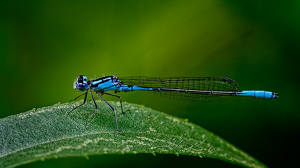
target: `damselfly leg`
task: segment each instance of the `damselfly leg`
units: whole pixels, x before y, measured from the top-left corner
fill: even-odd
[[[86,127],[88,122],[92,116],[93,116],[97,109],[98,108],[92,93],[92,91],[90,91],[90,94],[93,100],[95,106],[95,110],[94,111],[89,117],[86,121],[85,125],[85,129]]]
[[[125,114],[125,112],[131,111],[129,110],[124,111],[123,108],[121,98],[119,95],[112,94],[103,92],[103,93],[100,94],[105,94],[119,98],[121,106],[122,113]]]
[[[117,132],[124,133],[120,130],[119,130],[117,122],[117,118],[115,109],[101,96],[104,94],[105,94],[117,97],[120,99],[121,107],[123,115],[126,111],[130,111],[129,110],[123,111],[123,109],[122,104],[120,96],[112,94],[106,93],[99,93],[101,94],[100,96],[98,92],[96,92],[97,96],[101,98],[113,111],[114,112],[115,120],[116,124]],[[86,103],[88,89],[87,91],[73,99],[71,101],[75,100],[83,95],[85,95],[85,97],[83,103],[75,107],[70,111],[67,113],[69,114],[73,111]],[[88,122],[95,113],[97,111],[98,107],[95,101],[95,99],[93,95],[91,90],[90,89],[90,94],[92,98],[91,100],[93,100],[95,106],[95,110],[93,112],[86,121],[85,126],[86,129],[87,125]]]
[[[96,92],[97,96],[101,98],[113,111],[114,112],[115,120],[117,131],[117,132],[124,133],[122,131],[118,129],[118,126],[116,113],[115,109],[104,99],[101,95],[103,95],[103,93],[99,93],[102,94],[100,95],[99,96],[98,92]]]
[[[69,114],[76,109],[85,104],[87,96],[87,92],[89,91],[86,91],[86,92],[78,96],[74,99],[71,100],[71,101],[75,100],[85,94],[85,97],[83,103],[75,107],[70,111],[66,114]]]
[[[83,95],[87,93],[87,91],[83,93],[73,99],[70,100],[70,102],[75,100],[82,96]]]

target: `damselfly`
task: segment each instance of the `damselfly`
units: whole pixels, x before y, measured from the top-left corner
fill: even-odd
[[[210,101],[215,100],[221,98],[233,96],[238,96],[255,97],[267,99],[274,99],[278,98],[278,94],[269,91],[253,90],[241,90],[238,84],[234,80],[224,77],[182,77],[160,78],[138,77],[129,77],[119,78],[115,76],[108,76],[88,81],[86,76],[82,75],[77,77],[73,88],[85,92],[72,100],[75,100],[81,96],[85,95],[83,103],[73,108],[68,114],[79,107],[85,104],[86,102],[88,91],[89,91],[95,106],[95,110],[89,117],[86,121],[85,128],[89,120],[94,114],[98,108],[92,93],[94,90],[99,97],[113,110],[115,118],[116,127],[118,132],[123,132],[118,129],[117,117],[115,109],[102,97],[104,94],[117,97],[120,102],[122,113],[126,113],[123,109],[121,98],[120,96],[115,94],[107,93],[109,91],[120,92],[139,91],[147,91],[158,94],[165,97],[178,99],[192,101]]]

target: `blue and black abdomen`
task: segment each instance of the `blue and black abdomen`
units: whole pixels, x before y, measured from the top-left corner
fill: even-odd
[[[236,95],[237,92],[241,92],[239,85],[231,79],[224,77],[188,77],[160,78],[138,77],[129,77],[125,78],[119,78],[122,84],[132,86],[138,86],[139,90],[143,90],[140,88],[144,88],[152,93],[157,94],[163,97],[168,97],[168,98],[184,100],[193,101],[210,101],[218,99],[230,95]]]
[[[233,80],[229,78],[223,77],[187,77],[165,78],[160,78],[138,77],[129,77],[125,78],[119,78],[122,84],[122,87],[120,91],[131,91],[140,90],[151,91],[151,93],[157,94],[161,96],[170,98],[177,99],[192,101],[210,101],[230,96],[238,96],[255,97],[269,99],[273,99],[278,98],[277,94],[272,92],[266,91],[257,91],[253,90],[247,91],[242,91],[238,83]]]

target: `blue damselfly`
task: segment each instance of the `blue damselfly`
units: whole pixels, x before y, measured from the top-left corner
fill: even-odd
[[[105,94],[119,98],[121,107],[122,113],[126,113],[123,109],[121,98],[120,96],[115,94],[107,93],[109,91],[113,91],[116,93],[121,92],[138,91],[148,91],[165,97],[184,100],[193,101],[210,101],[215,100],[226,97],[235,96],[239,96],[254,97],[268,99],[274,99],[278,98],[278,94],[269,91],[255,90],[241,90],[238,83],[233,80],[229,78],[223,77],[180,77],[162,78],[140,77],[129,77],[119,78],[113,75],[109,76],[102,77],[97,79],[88,81],[86,76],[82,75],[77,77],[73,88],[85,92],[72,100],[75,100],[81,96],[85,95],[83,103],[73,108],[68,114],[79,107],[85,104],[87,97],[88,91],[89,91],[95,106],[95,110],[89,117],[86,121],[85,126],[86,127],[88,121],[94,114],[98,108],[92,93],[94,90],[99,97],[113,110],[115,118],[116,127],[118,132],[123,132],[118,129],[116,112],[114,108],[101,96]]]

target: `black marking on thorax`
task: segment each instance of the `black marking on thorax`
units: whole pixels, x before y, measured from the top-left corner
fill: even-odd
[[[91,85],[91,87],[96,87],[100,84],[102,84],[106,82],[111,81],[111,77],[110,79],[109,76],[105,76],[107,77],[97,78],[99,79],[89,81],[89,82]],[[95,84],[91,84],[94,82],[98,82]]]

